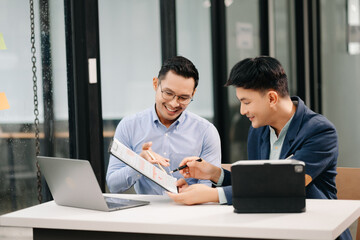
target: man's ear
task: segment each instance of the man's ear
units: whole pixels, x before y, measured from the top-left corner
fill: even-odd
[[[270,106],[275,106],[279,100],[279,96],[277,92],[272,90],[270,90],[267,95],[268,97],[269,102]]]
[[[157,77],[154,77],[153,80],[153,87],[155,91],[157,91],[159,80]]]

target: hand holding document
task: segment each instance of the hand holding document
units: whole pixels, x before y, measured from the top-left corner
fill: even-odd
[[[114,138],[109,150],[111,154],[123,162],[151,180],[168,191],[174,193],[178,193],[176,183],[177,179],[167,174],[167,173],[156,167],[148,161],[128,148],[115,138]]]
[[[161,166],[160,165],[168,167],[169,166],[170,166],[169,162],[170,160],[159,155],[151,150],[152,142],[147,142],[143,144],[142,149],[143,150],[139,155],[151,163],[156,164],[161,168]]]
[[[162,171],[166,172],[161,166],[159,163],[149,150],[146,150],[147,154],[148,153],[152,160],[156,162],[159,167]]]
[[[180,179],[177,183],[177,184],[179,188],[179,194],[174,194],[169,192],[167,193],[171,199],[178,203],[189,205],[199,204],[203,203],[212,202],[219,202],[218,192],[216,188],[212,188],[203,184],[193,184],[189,186],[184,179]]]

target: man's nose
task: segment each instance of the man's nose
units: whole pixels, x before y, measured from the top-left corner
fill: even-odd
[[[169,102],[171,106],[176,107],[180,105],[178,101],[178,96],[176,96]]]
[[[242,115],[246,115],[247,111],[243,104],[240,104],[240,114]]]

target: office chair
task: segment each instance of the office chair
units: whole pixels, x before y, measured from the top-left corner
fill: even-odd
[[[360,200],[360,168],[354,168],[338,167],[337,170],[338,174],[336,178],[337,194],[338,199],[347,200]],[[356,234],[356,240],[360,240],[360,217],[358,220]]]

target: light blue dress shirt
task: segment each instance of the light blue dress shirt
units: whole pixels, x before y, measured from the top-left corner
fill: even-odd
[[[179,166],[180,162],[186,157],[193,156],[198,156],[204,159],[208,162],[219,167],[221,166],[221,155],[220,138],[217,129],[208,121],[186,110],[181,115],[169,128],[166,128],[159,120],[154,107],[153,107],[129,117],[125,117],[118,125],[114,137],[136,153],[141,153],[142,149],[142,145],[146,142],[152,142],[152,150],[166,158],[170,159],[170,167],[163,167],[168,173]],[[106,177],[108,187],[111,193],[117,193],[125,191],[134,185],[135,191],[139,194],[150,194],[161,195],[166,192],[159,186],[137,172],[111,155],[109,160],[109,164]],[[189,184],[202,183],[211,186],[210,180],[185,179]],[[176,179],[184,178],[178,171],[172,174]]]

